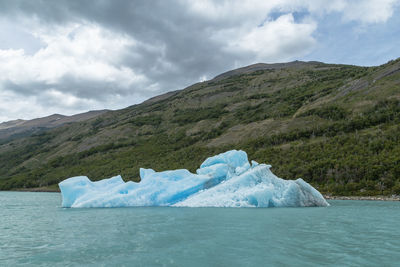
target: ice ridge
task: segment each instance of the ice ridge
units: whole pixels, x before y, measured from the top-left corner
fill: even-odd
[[[117,207],[140,206],[168,206],[191,207],[290,207],[325,206],[329,205],[318,191],[302,179],[292,180],[284,180],[274,175],[270,169],[271,165],[259,164],[254,161],[250,164],[246,152],[239,150],[232,150],[206,159],[197,170],[195,174],[183,169],[158,172],[151,169],[140,169],[141,182],[137,183],[129,181],[125,183],[119,175],[108,179],[92,182],[85,176],[81,176],[69,178],[59,183],[62,196],[62,206],[75,208],[84,207]]]

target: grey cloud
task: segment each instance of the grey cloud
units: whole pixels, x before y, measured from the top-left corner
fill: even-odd
[[[180,2],[165,1],[41,1],[1,1],[2,13],[24,16],[35,16],[45,23],[62,23],[85,20],[99,24],[104,27],[129,35],[140,42],[140,45],[127,52],[127,56],[122,63],[138,72],[146,75],[149,79],[164,85],[164,90],[172,90],[198,80],[200,76],[205,75],[211,76],[216,74],[221,70],[232,64],[232,56],[220,51],[220,44],[210,41],[206,28],[211,26],[218,27],[218,25],[212,25],[206,20],[191,17]],[[130,57],[129,53],[141,56],[139,57]],[[159,48],[152,51],[149,46]]]
[[[79,79],[71,75],[65,75],[56,83],[48,83],[39,81],[19,84],[11,81],[7,81],[3,83],[3,90],[10,91],[21,95],[22,96],[35,96],[40,95],[50,90],[53,90],[73,95],[79,98],[88,100],[91,99],[98,101],[105,101],[112,95],[128,96],[136,93],[144,96],[145,97],[151,97],[152,95],[149,91],[144,88],[147,86],[138,86],[138,88],[123,88],[112,82],[108,82],[88,79]]]
[[[209,32],[224,25],[216,25],[211,22],[200,17],[196,17],[188,13],[187,8],[181,1],[125,1],[121,0],[113,1],[42,1],[38,2],[34,1],[2,1],[3,13],[10,14],[10,9],[15,14],[36,16],[45,23],[64,23],[74,21],[79,22],[85,20],[96,23],[113,30],[129,35],[138,40],[143,44],[136,53],[142,53],[147,56],[138,64],[133,61],[130,65],[138,69],[149,70],[159,57],[159,52],[149,52],[145,45],[165,47],[165,54],[163,59],[187,70],[200,67],[201,73],[205,70],[211,71],[218,69],[212,61],[215,57],[220,60],[231,62],[233,58],[228,58],[229,55],[220,50],[220,44],[209,40]],[[227,66],[222,63],[218,66]],[[198,77],[200,72],[196,72]]]
[[[87,99],[94,99],[98,101],[106,101],[110,95],[116,95],[127,96],[131,95],[135,93],[149,97],[152,95],[146,90],[146,85],[143,84],[142,86],[138,85],[133,88],[124,88],[119,86],[115,83],[95,80],[82,80],[70,75],[66,75],[62,77],[58,83],[53,85],[52,89],[53,88],[59,91],[64,92],[75,95],[77,97]]]
[[[39,94],[51,88],[52,86],[43,82],[38,82],[38,81],[26,83],[19,84],[8,80],[8,81],[3,82],[3,87],[2,89],[6,91],[11,91],[15,93],[19,94],[23,96],[30,96]]]

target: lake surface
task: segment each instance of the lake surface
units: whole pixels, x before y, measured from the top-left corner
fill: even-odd
[[[30,265],[53,266],[79,265],[96,266],[267,266],[399,266],[400,258],[400,202],[356,201],[330,201],[331,206],[326,208],[182,208],[160,207],[92,209],[65,209],[60,207],[61,195],[56,193],[0,192],[0,266]]]

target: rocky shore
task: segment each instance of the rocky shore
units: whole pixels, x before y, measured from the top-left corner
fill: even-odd
[[[11,191],[28,192],[60,192],[60,190],[57,185],[57,187],[46,187],[28,188],[20,188],[12,190]]]
[[[400,201],[400,197],[399,195],[387,196],[336,196],[324,195],[325,199],[330,200],[361,200],[380,201]]]

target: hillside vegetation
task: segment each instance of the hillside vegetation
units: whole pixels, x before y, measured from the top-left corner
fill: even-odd
[[[290,179],[301,177],[326,194],[341,195],[355,195],[400,194],[400,60],[395,60],[378,67],[363,67],[298,61],[284,64],[257,64],[223,74],[212,80],[195,84],[183,90],[173,92],[121,110],[107,112],[87,121],[79,122],[40,132],[28,137],[0,141],[0,189],[5,190],[36,187],[55,188],[59,181],[72,176],[85,175],[94,180],[121,174],[125,180],[139,181],[139,167],[152,168],[158,171],[169,169],[187,168],[193,172],[206,157],[231,149],[244,149],[248,154],[250,159],[271,164],[273,172],[280,177]]]

